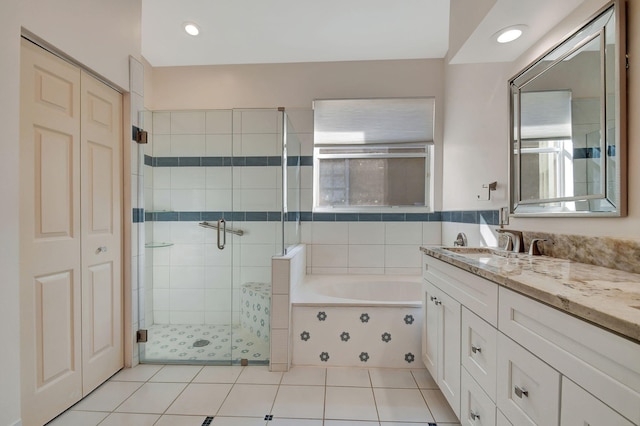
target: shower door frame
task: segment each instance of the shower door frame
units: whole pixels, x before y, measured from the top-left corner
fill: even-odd
[[[235,240],[243,237],[239,235],[228,235],[224,251],[229,251],[230,282],[228,282],[229,296],[228,304],[230,308],[228,316],[228,324],[230,328],[229,343],[218,349],[223,353],[223,357],[208,359],[180,359],[176,357],[150,358],[145,355],[145,345],[140,346],[139,354],[140,362],[147,363],[159,362],[173,364],[223,365],[246,364],[268,364],[270,350],[269,346],[264,352],[264,357],[257,360],[248,358],[245,360],[236,354],[233,324],[239,324],[240,276],[240,247]],[[222,158],[207,158],[206,162],[201,158],[200,165],[218,165],[217,161],[222,161],[222,165],[229,167],[231,176],[230,208],[220,212],[200,211],[199,222],[207,222],[215,225],[218,219],[226,220],[227,232],[233,228],[244,228],[241,224],[245,219],[245,212],[236,210],[236,205],[241,205],[234,199],[238,196],[239,186],[235,179],[236,173],[235,168],[241,164],[245,166],[244,162],[248,157],[241,153],[237,147],[238,141],[242,141],[242,132],[236,126],[236,114],[243,111],[277,111],[274,109],[242,109],[220,110],[207,110],[202,112],[230,111],[231,115],[231,154]],[[286,125],[286,117],[283,109],[279,108],[277,116],[278,121],[276,135],[282,169],[285,169],[279,179],[286,175],[286,159],[282,158],[284,146],[284,133]],[[214,232],[206,234],[202,237],[205,242],[203,246],[216,251],[220,250],[215,246],[219,245],[216,230],[209,230]],[[145,328],[145,319],[143,314],[146,310],[144,294],[145,290],[144,285],[139,291],[139,322],[141,330]],[[276,236],[273,255],[279,254],[284,248],[284,236],[280,242]],[[192,219],[198,216],[190,212],[183,212],[177,211],[177,217],[184,216]],[[212,265],[215,270],[215,265],[207,264],[207,257],[210,253],[205,255],[202,268],[205,270]],[[176,110],[167,112],[171,114],[176,114],[193,112],[193,110]],[[280,190],[283,195],[286,191],[285,181],[280,181]],[[281,205],[276,209],[280,211],[280,219],[284,222],[284,214]],[[152,160],[152,166],[159,165],[163,161]],[[167,325],[169,332],[176,324],[171,324],[171,319]],[[208,327],[206,319],[203,324],[194,325],[194,327],[201,326]],[[205,272],[205,288],[209,283]],[[154,215],[160,212],[151,212],[146,213]],[[169,134],[171,139],[177,135]],[[224,354],[230,354],[228,359]],[[221,237],[225,234],[220,231]],[[141,263],[140,268],[145,268]],[[158,137],[154,133],[152,137]],[[155,172],[155,166],[151,169]],[[152,255],[150,259],[153,263]],[[177,160],[180,162],[182,157]],[[153,277],[151,282],[153,286]]]

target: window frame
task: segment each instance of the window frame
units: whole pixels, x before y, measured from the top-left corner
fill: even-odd
[[[425,142],[374,144],[333,145],[315,146],[313,160],[313,199],[312,212],[317,213],[430,213],[434,212],[433,206],[434,184],[433,174],[434,170],[434,143],[430,141]],[[326,159],[351,159],[371,158],[425,158],[425,171],[424,175],[425,191],[424,198],[425,206],[363,206],[359,205],[341,206],[319,206],[320,184],[320,161]],[[370,153],[362,152],[340,153],[321,153],[322,150],[330,149],[336,151],[373,150],[381,148],[395,149],[400,148],[424,148],[424,152],[390,153]]]

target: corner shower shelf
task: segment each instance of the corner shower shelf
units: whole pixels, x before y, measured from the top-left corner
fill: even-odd
[[[145,248],[154,248],[169,247],[174,245],[173,243],[165,242],[152,242],[148,243],[145,243]]]

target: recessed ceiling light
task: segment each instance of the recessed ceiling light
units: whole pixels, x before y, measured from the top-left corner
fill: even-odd
[[[527,27],[526,25],[515,25],[503,29],[493,35],[492,38],[494,39],[499,43],[508,43],[513,41],[519,38]]]
[[[190,22],[188,22],[184,24],[184,29],[188,34],[192,36],[196,36],[199,34],[200,30],[198,26],[194,23]]]

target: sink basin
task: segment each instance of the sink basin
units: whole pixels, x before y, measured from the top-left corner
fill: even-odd
[[[444,250],[449,251],[458,255],[475,259],[484,258],[495,256],[506,258],[512,258],[519,257],[519,255],[523,255],[523,253],[516,253],[495,248],[485,247],[475,247],[458,246],[454,247],[443,247]]]

